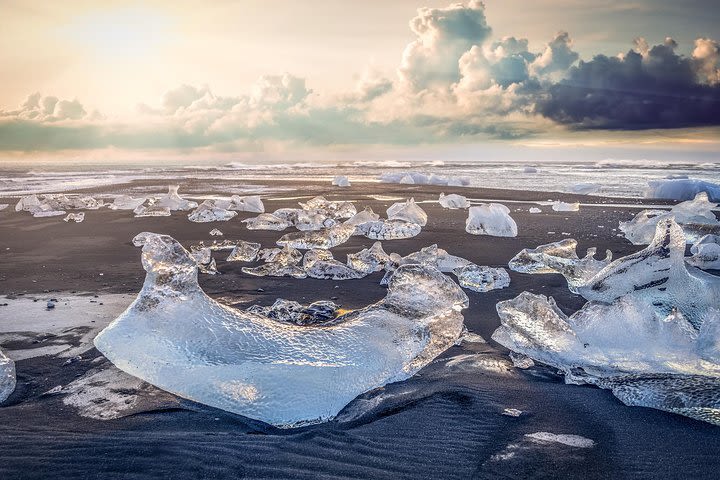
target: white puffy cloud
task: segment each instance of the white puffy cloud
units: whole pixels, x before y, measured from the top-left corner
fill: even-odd
[[[706,83],[710,85],[715,85],[720,83],[720,46],[717,41],[707,38],[699,38],[695,40],[695,47],[692,53],[692,57],[696,64],[696,69],[699,79],[702,83]]]
[[[42,96],[38,91],[28,96],[19,109],[8,111],[0,110],[0,117],[14,118],[47,122],[54,122],[68,120],[80,120],[87,117],[88,115],[84,107],[77,99],[71,100],[61,100],[54,96]],[[98,118],[99,113],[93,111],[92,118]]]
[[[529,66],[530,71],[533,75],[540,76],[557,72],[564,72],[579,59],[579,55],[572,50],[572,40],[567,32],[562,31],[557,33],[553,40],[548,43],[545,49]]]

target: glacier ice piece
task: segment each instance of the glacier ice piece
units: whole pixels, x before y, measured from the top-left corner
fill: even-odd
[[[711,269],[720,270],[720,236],[716,235],[705,235],[692,245],[690,251],[693,255],[685,260],[688,264],[704,270]]]
[[[40,199],[37,195],[30,195],[21,198],[15,206],[15,211],[27,211],[35,217],[46,217],[64,215],[66,212],[58,201],[49,201],[45,195],[42,201]]]
[[[332,181],[332,185],[342,187],[348,187],[350,186],[350,182],[347,176],[335,176]]]
[[[470,207],[468,217],[466,221],[466,232],[475,235],[486,235],[504,237],[513,237],[517,236],[518,231],[516,223],[509,214],[510,210],[505,205],[493,203]]]
[[[289,276],[295,278],[306,278],[307,275],[304,269],[298,265],[304,256],[296,249],[287,246],[281,249],[279,248],[266,249],[259,251],[259,258],[267,263],[256,267],[243,267],[241,272],[256,276],[274,276],[278,277]]]
[[[316,210],[300,210],[299,208],[293,218],[293,224],[299,231],[315,231],[335,226],[337,223],[334,219]]]
[[[15,363],[10,359],[0,350],[0,404],[2,404],[12,393],[15,389],[16,383]]]
[[[353,225],[357,226],[362,224],[379,220],[379,215],[373,212],[372,208],[366,206],[365,209],[357,213],[345,221],[344,223]]]
[[[148,200],[147,203],[142,204],[136,207],[133,211],[135,217],[143,217],[166,216],[170,216],[171,212],[170,208],[166,206],[161,206],[155,203],[154,200]]]
[[[346,242],[352,235],[355,231],[356,226],[345,224],[341,224],[325,229],[316,231],[304,232],[295,232],[284,235],[275,243],[280,246],[288,246],[299,249],[328,249]]]
[[[114,210],[133,210],[140,206],[146,201],[146,197],[137,197],[137,198],[127,195],[120,195],[115,197],[112,203],[108,205],[108,208]]]
[[[359,394],[389,383],[406,379],[458,341],[463,329],[462,309],[468,306],[468,298],[456,284],[435,269],[414,265],[401,266],[394,276],[385,298],[376,304],[339,316],[328,326],[300,326],[222,305],[208,297],[198,286],[196,263],[182,246],[168,235],[146,236],[142,259],[147,274],[143,289],[131,306],[94,339],[97,349],[120,369],[179,396],[280,426],[287,427],[328,420]]]
[[[206,200],[188,215],[188,220],[197,223],[203,223],[221,221],[227,221],[233,218],[237,215],[237,212],[218,207],[212,200]]]
[[[452,209],[456,209],[469,208],[470,205],[466,197],[457,194],[453,194],[445,195],[444,193],[440,193],[439,202],[443,208]]]
[[[532,207],[528,209],[529,213],[537,214],[535,213],[540,213],[543,211],[539,208],[535,207]]]
[[[405,202],[401,202],[395,203],[388,208],[387,211],[388,220],[392,221],[395,220],[401,220],[410,223],[414,223],[424,227],[427,223],[427,215],[425,211],[415,203],[414,198],[411,198]]]
[[[376,242],[369,248],[364,249],[356,253],[347,255],[347,266],[361,273],[368,274],[382,270],[387,264],[392,262],[391,256],[386,253],[383,248],[381,242]]]
[[[380,221],[366,222],[356,227],[356,232],[368,238],[375,240],[383,240],[404,239],[416,236],[420,233],[422,227],[415,223],[411,223],[399,220],[378,220]]]
[[[356,214],[357,210],[354,204],[348,201],[330,201],[321,196],[317,196],[304,203],[299,201],[299,204],[303,210],[311,210],[324,215],[333,219],[345,219],[350,218]]]
[[[314,302],[306,306],[299,303],[299,302],[282,299],[278,299],[270,306],[253,305],[245,311],[253,313],[275,320],[302,326],[319,325],[328,325],[338,316],[340,307],[333,302],[324,300]]]
[[[464,258],[449,254],[445,249],[438,248],[437,259],[437,267],[441,272],[448,273],[453,272],[457,269],[471,264],[473,263]]]
[[[303,259],[303,267],[308,277],[319,279],[346,280],[361,278],[367,274],[358,271],[334,259],[333,255],[329,250],[319,249],[314,249],[306,252]]]
[[[645,198],[652,198],[678,200],[689,200],[695,197],[700,193],[704,192],[713,202],[720,202],[720,185],[710,182],[693,179],[668,179],[666,180],[656,180],[648,182],[648,187],[645,193]]]
[[[403,184],[414,184],[416,183],[414,179],[411,175],[405,175],[400,179],[398,183]]]
[[[70,213],[63,219],[66,223],[72,221],[76,223],[80,223],[80,222],[84,221],[85,216],[85,212],[80,212],[76,213]]]
[[[0,211],[4,210],[9,207],[9,204],[1,204],[0,202]]]
[[[552,205],[552,210],[560,212],[563,211],[579,211],[580,207],[579,202],[569,203],[561,201],[555,201]]]
[[[585,284],[601,270],[611,263],[613,253],[607,249],[605,260],[595,260],[596,248],[589,248],[585,257],[580,259],[576,252],[578,242],[574,239],[565,239],[560,241],[538,246],[533,249],[524,249],[512,258],[508,265],[511,270],[522,273],[539,274],[557,273],[562,275],[566,278],[570,290],[577,294],[577,287]]]
[[[455,272],[458,278],[459,284],[463,287],[478,292],[485,292],[496,289],[501,289],[510,285],[510,277],[506,270],[502,268],[496,268],[472,264],[458,268]]]
[[[238,195],[234,195],[227,199],[220,199],[215,201],[216,206],[227,210],[248,212],[253,213],[265,213],[265,208],[260,196],[248,196],[242,197]]]
[[[214,236],[223,236],[223,232],[216,228],[213,228],[209,233],[209,235]]]
[[[286,220],[280,218],[273,214],[263,213],[255,217],[242,220],[242,224],[244,222],[249,230],[269,230],[280,231],[290,227],[292,224]]]
[[[257,257],[261,247],[260,243],[249,242],[241,240],[237,242],[235,246],[227,258],[226,261],[235,261],[250,262],[254,261]]]
[[[167,194],[156,199],[155,205],[162,207],[167,207],[170,211],[183,210],[190,210],[198,207],[197,202],[184,199],[178,194],[179,186],[177,185],[169,185]]]

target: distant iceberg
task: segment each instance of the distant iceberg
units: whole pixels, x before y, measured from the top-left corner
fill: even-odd
[[[702,192],[706,193],[710,201],[716,202],[720,202],[720,185],[706,181],[693,179],[679,179],[674,179],[656,180],[648,182],[648,186],[645,192],[645,197],[650,198],[680,200],[690,200],[696,197],[696,195]]]
[[[419,265],[404,265],[395,272],[386,297],[378,303],[337,317],[328,326],[299,325],[252,312],[233,309],[209,298],[198,286],[196,263],[182,246],[169,236],[145,234],[142,261],[147,274],[143,288],[134,303],[95,338],[95,346],[117,367],[154,385],[183,397],[283,427],[291,427],[331,419],[348,403],[361,393],[409,377],[459,340],[463,330],[462,310],[468,306],[468,298],[454,282],[437,270]]]

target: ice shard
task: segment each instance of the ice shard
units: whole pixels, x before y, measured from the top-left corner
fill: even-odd
[[[457,194],[453,194],[445,195],[444,193],[440,193],[439,202],[443,208],[452,209],[458,209],[469,208],[470,205],[466,197]]]
[[[170,208],[166,206],[161,206],[155,203],[151,199],[146,204],[142,204],[135,208],[133,211],[135,217],[142,217],[165,216],[170,216],[171,212]]]
[[[532,207],[528,209],[529,213],[533,213],[534,214],[538,213],[542,213],[542,210],[540,208],[534,207]]]
[[[344,201],[330,201],[321,196],[317,196],[304,203],[299,201],[299,204],[303,210],[311,210],[324,215],[333,219],[345,219],[350,218],[356,214],[357,212],[356,208],[352,202]]]
[[[472,264],[458,268],[455,272],[458,278],[459,284],[463,287],[478,292],[485,292],[496,289],[501,289],[510,285],[510,277],[506,270],[502,268],[496,268]]]
[[[259,254],[259,258],[267,263],[256,267],[243,267],[242,272],[255,276],[271,276],[280,277],[287,276],[295,278],[306,278],[305,270],[299,265],[303,257],[302,253],[295,249],[288,246],[281,249],[277,248],[260,250]]]
[[[290,227],[292,224],[289,222],[272,214],[264,213],[255,217],[242,220],[242,224],[244,222],[249,230],[269,230],[280,231]]]
[[[242,240],[237,242],[235,246],[225,261],[235,261],[250,262],[255,260],[258,256],[261,247],[261,243],[247,242]]]
[[[63,219],[66,223],[72,221],[76,223],[79,223],[85,220],[85,213],[83,212],[79,212],[77,213],[70,213]]]
[[[311,278],[321,279],[344,280],[363,278],[366,274],[356,270],[334,259],[333,255],[329,250],[319,249],[314,249],[306,252],[303,259],[303,267],[307,276]]]
[[[427,225],[427,215],[425,211],[415,203],[414,198],[411,198],[405,202],[395,203],[388,208],[387,211],[388,220],[392,221],[395,220],[399,220],[420,225],[421,227]]]
[[[301,326],[320,325],[328,325],[335,320],[339,314],[340,307],[331,301],[318,301],[306,306],[299,303],[299,302],[282,299],[278,299],[270,306],[251,305],[246,311],[266,317],[278,321],[290,323]]]
[[[260,196],[248,196],[242,197],[238,195],[234,195],[228,199],[215,200],[215,205],[218,207],[233,211],[239,211],[255,213],[265,213],[265,208]]]
[[[693,255],[685,260],[690,265],[705,270],[711,269],[720,270],[720,236],[716,235],[705,235],[692,245],[690,252]]]
[[[516,223],[509,214],[510,210],[505,205],[494,203],[478,205],[469,208],[469,215],[466,221],[466,232],[475,235],[486,235],[504,237],[513,237],[517,236],[518,231]]]
[[[120,369],[179,396],[280,426],[287,427],[329,420],[359,394],[386,384],[406,379],[458,341],[463,329],[462,309],[468,306],[468,298],[454,282],[435,269],[414,265],[401,266],[394,276],[385,298],[376,304],[337,317],[330,325],[302,326],[222,305],[208,297],[198,286],[196,263],[182,246],[168,235],[146,236],[142,259],[147,274],[143,289],[131,306],[95,338],[95,347]]]
[[[335,176],[332,181],[332,185],[335,186],[344,187],[348,187],[350,186],[350,182],[347,176]]]
[[[369,248],[364,249],[354,254],[347,254],[347,266],[359,272],[366,274],[373,273],[385,269],[386,265],[393,262],[392,257],[385,252],[382,246],[381,242],[377,241]]]
[[[198,207],[197,202],[187,200],[181,197],[178,192],[179,186],[177,185],[169,185],[167,194],[158,198],[155,203],[158,207],[167,207],[170,211],[183,210],[190,210]]]
[[[288,246],[299,249],[328,249],[346,242],[352,236],[355,231],[355,226],[346,224],[341,224],[333,227],[317,231],[301,232],[295,232],[284,235],[276,242],[279,246]]]
[[[133,210],[140,206],[146,201],[146,197],[140,197],[136,198],[128,195],[121,195],[114,198],[113,203],[109,204],[107,208],[114,210]]]
[[[569,211],[579,211],[581,205],[577,202],[572,203],[568,203],[561,201],[555,201],[552,205],[552,210],[560,212]]]
[[[15,389],[16,383],[16,378],[15,365],[13,361],[4,355],[4,354],[0,349],[0,404],[4,402],[12,393]]]
[[[359,234],[374,240],[385,240],[404,239],[413,237],[419,234],[422,227],[415,223],[411,223],[399,220],[378,220],[380,221],[367,222],[357,226],[355,231]]]
[[[539,274],[557,273],[562,275],[566,278],[570,290],[577,294],[577,288],[586,283],[601,270],[611,263],[612,257],[612,252],[606,250],[606,257],[603,261],[594,258],[596,248],[589,248],[585,257],[581,259],[576,253],[577,241],[573,239],[566,239],[560,241],[539,246],[533,249],[524,249],[512,258],[508,265],[511,270],[522,273]]]
[[[211,230],[210,229],[209,235],[214,236],[223,236],[223,232],[216,228],[215,228]]]
[[[237,215],[237,212],[218,207],[212,200],[206,200],[188,215],[188,220],[195,223],[203,223],[221,221],[227,221],[233,218]]]
[[[372,208],[366,206],[364,210],[357,213],[345,221],[344,223],[353,225],[358,226],[370,222],[379,221],[379,215],[373,212]]]

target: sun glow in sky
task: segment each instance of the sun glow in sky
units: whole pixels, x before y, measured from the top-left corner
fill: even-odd
[[[424,148],[429,145],[518,145],[530,148],[604,148],[638,146],[646,158],[648,147],[707,153],[707,159],[717,154],[720,118],[720,10],[713,1],[637,0],[633,2],[564,0],[529,2],[519,0],[454,2],[413,0],[354,2],[330,0],[262,2],[258,0],[206,2],[180,1],[125,2],[0,0],[5,25],[0,35],[0,157],[74,155],[99,158],[104,155],[157,156],[188,155],[223,156],[316,151],[358,151]]]

